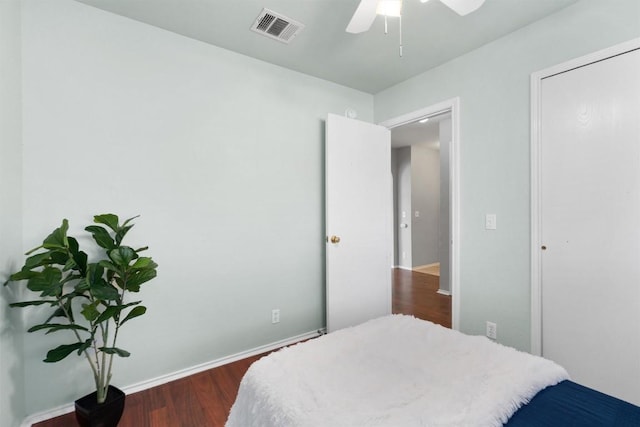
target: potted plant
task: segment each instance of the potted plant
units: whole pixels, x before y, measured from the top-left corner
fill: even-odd
[[[130,292],[137,293],[142,285],[155,277],[157,264],[150,258],[138,255],[148,247],[134,249],[123,244],[123,239],[133,226],[131,221],[137,217],[130,218],[120,224],[118,216],[111,214],[94,216],[94,224],[84,229],[91,234],[97,246],[98,259],[90,263],[88,254],[80,249],[78,240],[68,235],[68,220],[64,219],[61,226],[48,235],[40,246],[26,253],[27,258],[21,270],[11,275],[6,283],[17,282],[24,284],[28,290],[39,294],[38,298],[9,304],[13,307],[49,306],[53,309],[46,320],[31,327],[27,332],[44,331],[48,334],[58,332],[66,333],[72,340],[48,351],[44,362],[49,363],[57,362],[74,353],[85,358],[92,372],[96,388],[95,392],[76,401],[76,417],[81,426],[116,426],[124,408],[124,393],[110,384],[114,356],[127,357],[131,354],[116,345],[121,326],[129,321],[146,313],[146,308],[138,301],[128,301],[127,297]],[[92,418],[94,413],[104,418],[98,421]],[[108,408],[115,405],[115,414]]]

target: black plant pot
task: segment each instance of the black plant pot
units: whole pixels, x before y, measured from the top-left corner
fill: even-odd
[[[75,411],[76,419],[81,427],[116,427],[123,413],[125,402],[125,393],[119,389],[110,385],[108,389],[107,396],[105,402],[101,404],[97,404],[97,392],[94,392],[75,401]]]

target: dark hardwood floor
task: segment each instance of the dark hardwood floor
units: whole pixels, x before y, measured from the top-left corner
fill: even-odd
[[[235,398],[241,379],[249,366],[264,355],[258,355],[203,372],[127,396],[125,411],[118,427],[223,427]],[[439,277],[407,270],[393,269],[393,312],[412,315],[451,328],[451,297],[437,294]],[[73,427],[78,426],[73,413],[35,424],[32,427]]]
[[[418,318],[431,321],[446,327],[451,328],[451,297],[446,295],[438,294],[439,284],[439,277],[434,275],[420,273],[413,271],[394,268],[393,271],[393,296],[392,309],[393,313],[411,314]]]

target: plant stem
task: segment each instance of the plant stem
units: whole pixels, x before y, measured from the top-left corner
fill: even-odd
[[[115,327],[114,335],[112,343],[112,347],[115,348],[119,330],[120,323],[120,319],[118,315],[117,319],[114,317]],[[125,293],[127,288],[127,279],[126,274],[123,280],[122,292],[119,303],[123,306],[124,302]],[[110,382],[113,362],[113,358],[114,354],[110,354],[109,363],[107,374],[107,387]]]
[[[97,391],[97,401],[99,404],[103,403],[106,399],[108,384],[105,377],[106,357],[107,357],[106,352],[97,350],[101,352],[101,359],[100,368],[99,373],[100,371],[99,383]],[[102,345],[106,347],[107,346],[108,332],[108,323],[104,324],[100,322],[99,327],[101,332],[102,338]]]
[[[86,349],[83,352],[84,355],[89,364],[94,376],[94,379],[97,381],[99,369],[94,363],[91,358]],[[60,298],[58,298],[58,304],[65,314],[66,317],[70,324],[75,325],[75,322],[71,320],[72,318],[63,303],[62,303]],[[77,330],[73,329],[73,332],[77,339],[79,343],[85,342],[81,338]]]

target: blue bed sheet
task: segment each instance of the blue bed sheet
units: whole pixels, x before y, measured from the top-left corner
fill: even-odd
[[[640,427],[640,407],[567,380],[543,390],[536,395],[529,403],[518,410],[504,426],[510,427],[631,427]]]

